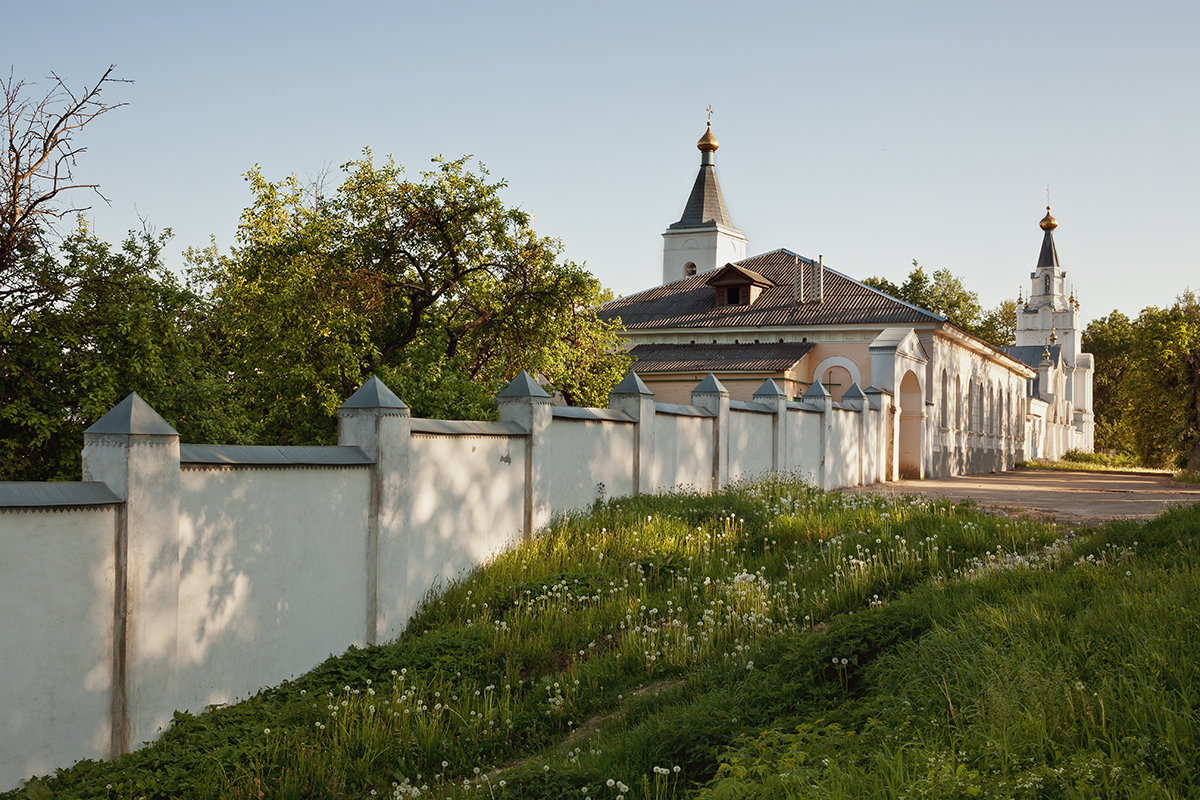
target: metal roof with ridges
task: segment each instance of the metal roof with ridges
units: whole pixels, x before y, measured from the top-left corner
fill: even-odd
[[[758,344],[640,344],[630,350],[636,371],[643,374],[652,374],[670,372],[732,371],[741,372],[779,372],[793,367],[814,347],[813,343],[767,343]]]
[[[1060,363],[1062,358],[1062,345],[1057,344],[1053,345],[1041,345],[1010,346],[1001,348],[1004,353],[1026,365],[1034,369],[1039,367],[1044,357],[1044,353],[1048,351],[1052,362],[1056,364]]]
[[[1051,230],[1046,230],[1044,234],[1043,241],[1039,254],[1037,269],[1048,267],[1056,269],[1060,267],[1053,235]]]
[[[680,220],[670,225],[668,229],[673,229],[719,225],[729,228],[734,228],[728,212],[713,164],[702,164]]]
[[[846,324],[893,324],[929,322],[936,323],[947,322],[946,318],[898,299],[824,266],[823,299],[820,303],[808,298],[815,294],[817,263],[782,248],[736,262],[736,266],[756,272],[776,285],[764,290],[752,305],[714,306],[714,289],[705,284],[711,274],[703,273],[609,302],[600,309],[599,316],[606,320],[620,318],[626,330],[673,328],[725,328]],[[798,269],[802,276],[803,291],[794,291]]]

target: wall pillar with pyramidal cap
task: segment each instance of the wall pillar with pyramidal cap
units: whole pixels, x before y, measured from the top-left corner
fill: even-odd
[[[373,459],[367,526],[366,601],[365,641],[370,644],[396,637],[401,633],[419,598],[411,598],[407,579],[410,550],[408,513],[411,506],[409,473],[411,468],[411,419],[409,407],[376,376],[372,377],[338,408],[338,445],[357,446]]]
[[[655,428],[656,406],[654,394],[634,372],[630,371],[625,377],[609,394],[609,407],[626,413],[635,420],[633,464],[632,469],[634,494],[654,493],[658,478],[655,457]]]
[[[856,382],[852,382],[843,394],[841,401],[842,405],[858,412],[858,446],[852,456],[855,460],[857,485],[865,485],[867,481],[865,465],[866,444],[868,440],[868,429],[867,424],[868,416],[866,396]]]
[[[728,463],[730,400],[729,390],[710,372],[706,377],[691,393],[692,404],[713,414],[714,429],[713,444],[712,490],[716,491],[728,483]]]
[[[525,512],[524,535],[529,538],[538,530],[548,525],[551,519],[550,490],[551,472],[550,455],[550,439],[552,416],[552,399],[527,371],[523,371],[496,395],[500,421],[515,422],[527,430],[525,492]]]
[[[830,488],[828,475],[832,465],[832,396],[819,380],[815,380],[803,395],[801,402],[807,410],[820,412],[822,416],[821,423],[821,435],[819,445],[821,456],[817,480],[819,488],[825,489]]]
[[[787,405],[788,399],[786,394],[773,379],[768,378],[755,392],[753,396],[753,401],[772,410],[773,414],[772,423],[772,457],[771,462],[773,471],[779,472],[785,469],[787,464]]]
[[[177,695],[177,654],[178,600],[180,579],[179,512],[180,478],[180,435],[137,394],[132,393],[85,431],[82,458],[82,480],[103,482],[123,503],[117,518],[111,746],[113,756],[128,751],[129,747],[153,739],[171,723]]]
[[[864,479],[865,484],[887,481],[886,460],[888,445],[885,433],[887,424],[885,415],[890,413],[891,396],[877,387],[869,386],[864,392],[866,403],[864,412],[867,416],[868,445],[871,449],[866,460],[866,473]]]

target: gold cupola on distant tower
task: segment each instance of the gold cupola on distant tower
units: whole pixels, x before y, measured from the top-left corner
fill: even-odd
[[[1050,206],[1046,206],[1047,213],[1042,219],[1039,224],[1041,229],[1048,232],[1054,230],[1057,226],[1057,221],[1050,213]]]
[[[709,121],[705,134],[700,139],[697,144],[697,148],[703,152],[713,152],[719,148],[719,143],[711,129],[711,121]]]

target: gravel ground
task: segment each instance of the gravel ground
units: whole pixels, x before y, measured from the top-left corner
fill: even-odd
[[[1171,506],[1200,502],[1200,485],[1173,483],[1166,474],[1078,471],[1018,470],[1002,473],[921,480],[906,480],[847,489],[850,493],[895,494],[919,494],[958,501],[968,499],[974,500],[979,506],[1013,514],[1053,518],[1068,524],[1091,524],[1119,518],[1146,519],[1157,515]]]

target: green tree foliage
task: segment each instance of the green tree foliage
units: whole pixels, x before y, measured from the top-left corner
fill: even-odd
[[[205,335],[205,304],[161,265],[160,253],[169,235],[131,234],[119,249],[111,247],[81,227],[62,242],[55,256],[35,248],[25,252],[18,267],[35,288],[6,298],[0,304],[0,480],[78,479],[83,430],[132,391],[137,391],[188,439],[195,441],[230,440],[236,429],[211,411],[222,404],[228,387],[207,366],[212,348]]]
[[[1006,347],[1015,345],[1017,304],[1015,300],[1007,299],[1002,301],[995,307],[984,312],[977,327],[973,332],[981,338],[999,347]]]
[[[1082,349],[1093,354],[1095,361],[1093,380],[1093,402],[1095,425],[1095,448],[1100,451],[1134,454],[1133,441],[1131,395],[1127,386],[1132,360],[1132,346],[1134,335],[1134,323],[1122,312],[1114,310],[1110,315],[1089,322],[1082,335]]]
[[[984,312],[977,294],[967,288],[961,279],[945,268],[939,269],[930,274],[914,259],[913,268],[903,283],[898,286],[885,278],[869,277],[863,283],[911,304],[945,317],[953,324],[1001,348],[1015,344],[1016,304],[1011,300],[1002,301],[996,308]]]
[[[1200,459],[1200,420],[1197,413],[1197,393],[1200,389],[1200,375],[1188,360],[1200,351],[1200,298],[1186,290],[1170,308],[1146,307],[1134,322],[1117,312],[1093,322],[1084,330],[1083,347],[1096,356],[1094,396],[1097,413],[1097,446],[1134,454],[1146,466],[1183,467],[1192,459]]]
[[[390,385],[421,416],[481,418],[494,414],[493,394],[521,369],[543,374],[572,402],[603,405],[608,390],[628,368],[612,327],[597,320],[593,309],[605,298],[598,281],[562,256],[560,242],[535,235],[528,213],[504,206],[499,194],[505,183],[489,181],[486,169],[470,170],[467,159],[435,160],[433,168],[411,181],[391,158],[377,166],[367,150],[362,159],[344,165],[345,180],[330,196],[291,177],[273,184],[256,169],[247,175],[255,199],[243,215],[235,246],[225,256],[212,249],[190,253],[194,277],[211,292],[241,407],[256,410],[252,435],[259,441],[287,444],[329,441],[333,434],[332,418],[341,402],[373,373]]]

